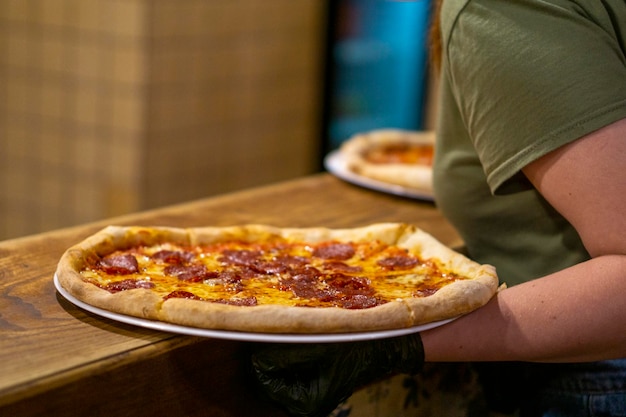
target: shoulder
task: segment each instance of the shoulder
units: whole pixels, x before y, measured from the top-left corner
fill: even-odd
[[[575,44],[581,49],[591,42],[597,42],[596,36],[620,48],[620,42],[624,42],[624,29],[626,29],[626,3],[622,0],[610,0],[599,2],[595,0],[519,0],[513,1],[491,0],[444,0],[441,12],[442,35],[447,47],[458,45],[468,46],[481,38],[493,40],[495,45],[505,45],[511,43],[524,44],[531,48],[539,46],[552,47]],[[564,43],[558,45],[550,43],[550,39],[560,39]],[[536,44],[527,44],[528,40],[537,40]],[[588,35],[597,34],[589,39]],[[485,44],[481,43],[480,48],[484,48]]]
[[[593,0],[445,0],[441,17],[444,75],[464,123],[483,164],[492,190],[497,189],[530,162],[561,146],[624,117],[626,110],[626,58],[623,48],[626,42],[626,2],[611,0],[600,2]]]
[[[593,55],[597,54],[587,48],[601,44],[606,45],[607,50],[621,56],[623,65],[624,47],[626,43],[626,3],[622,0],[610,0],[599,2],[595,0],[521,0],[512,1],[492,0],[444,0],[441,13],[441,26],[447,58],[469,54],[478,58],[486,56],[493,59],[499,56],[508,57],[523,57],[529,54],[537,55],[537,51],[544,51],[544,57],[556,61],[567,58],[574,51],[586,51]],[[500,54],[494,57],[492,50]]]

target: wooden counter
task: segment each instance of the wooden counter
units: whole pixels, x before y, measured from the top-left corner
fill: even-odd
[[[65,249],[108,224],[163,225],[183,227],[256,223],[296,227],[318,226],[351,227],[386,221],[411,222],[429,232],[446,244],[455,245],[459,237],[432,204],[383,194],[352,186],[325,173],[301,179],[94,223],[0,243],[0,416],[76,415],[259,416],[281,416],[268,405],[261,404],[246,386],[245,369],[245,351],[247,344],[243,342],[183,336],[138,328],[95,316],[72,305],[56,293],[52,280],[57,262]]]

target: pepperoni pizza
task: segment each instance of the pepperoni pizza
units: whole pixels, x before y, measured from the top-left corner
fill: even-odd
[[[494,268],[488,265],[480,265],[451,250],[420,229],[408,224],[386,223],[350,229],[306,228],[282,228],[260,225],[197,228],[135,227],[109,226],[66,251],[59,262],[56,273],[59,284],[70,294],[85,303],[117,313],[186,326],[237,331],[271,333],[344,333],[405,328],[463,315],[485,304],[497,292],[498,280]]]
[[[434,151],[434,132],[417,132],[398,129],[380,129],[355,135],[342,144],[340,151],[346,161],[347,167],[353,172],[364,177],[390,184],[398,185],[423,191],[432,191],[432,167]]]

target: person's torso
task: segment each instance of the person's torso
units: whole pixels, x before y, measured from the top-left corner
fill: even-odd
[[[472,258],[478,261],[495,265],[501,278],[511,285],[542,276],[586,260],[589,256],[574,228],[542,198],[520,171],[526,164],[555,149],[601,127],[626,116],[626,60],[624,53],[626,42],[626,2],[619,0],[608,1],[528,0],[445,0],[442,15],[444,50],[434,175],[437,205],[458,229]],[[597,66],[600,58],[605,67]]]

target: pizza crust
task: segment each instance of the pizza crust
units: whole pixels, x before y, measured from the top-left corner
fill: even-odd
[[[168,240],[183,243],[189,243],[189,234],[185,229],[167,228],[149,228],[109,226],[67,250],[62,257],[57,266],[56,275],[60,285],[72,295],[81,301],[99,308],[119,313],[147,319],[159,320],[159,311],[162,301],[159,296],[148,290],[140,289],[130,290],[113,294],[83,280],[79,272],[87,265],[89,260],[111,253],[116,250],[123,249],[138,245],[149,245]]]
[[[432,192],[432,166],[428,165],[394,163],[380,164],[371,163],[364,156],[369,149],[387,145],[401,143],[434,145],[435,137],[434,132],[429,131],[423,132],[417,132],[398,129],[381,129],[354,135],[341,145],[340,152],[345,158],[347,166],[350,170],[362,176],[379,181],[428,192]]]
[[[281,333],[314,334],[357,332],[412,327],[411,312],[403,302],[391,302],[370,309],[360,310],[348,310],[336,307],[324,308],[294,307],[275,305],[265,305],[242,307],[184,299],[169,299],[164,303],[160,312],[160,320],[194,327],[264,333]]]
[[[109,226],[66,251],[59,262],[56,273],[60,285],[77,299],[96,307],[131,316],[200,328],[269,333],[337,333],[398,329],[456,317],[469,312],[485,304],[497,292],[498,280],[494,267],[487,265],[480,265],[447,247],[425,232],[411,225],[396,223],[382,223],[359,228],[343,229],[315,228],[281,228],[263,225],[250,225],[226,227],[209,227],[189,229]],[[250,241],[272,237],[278,236],[312,243],[331,240],[350,241],[375,239],[421,252],[423,257],[439,259],[447,268],[470,278],[449,284],[428,297],[400,299],[367,309],[344,309],[336,307],[315,308],[279,305],[235,306],[190,299],[172,298],[165,300],[148,289],[135,289],[112,293],[84,281],[79,272],[90,259],[139,244],[149,245],[167,241],[194,245],[228,240],[234,238]]]

